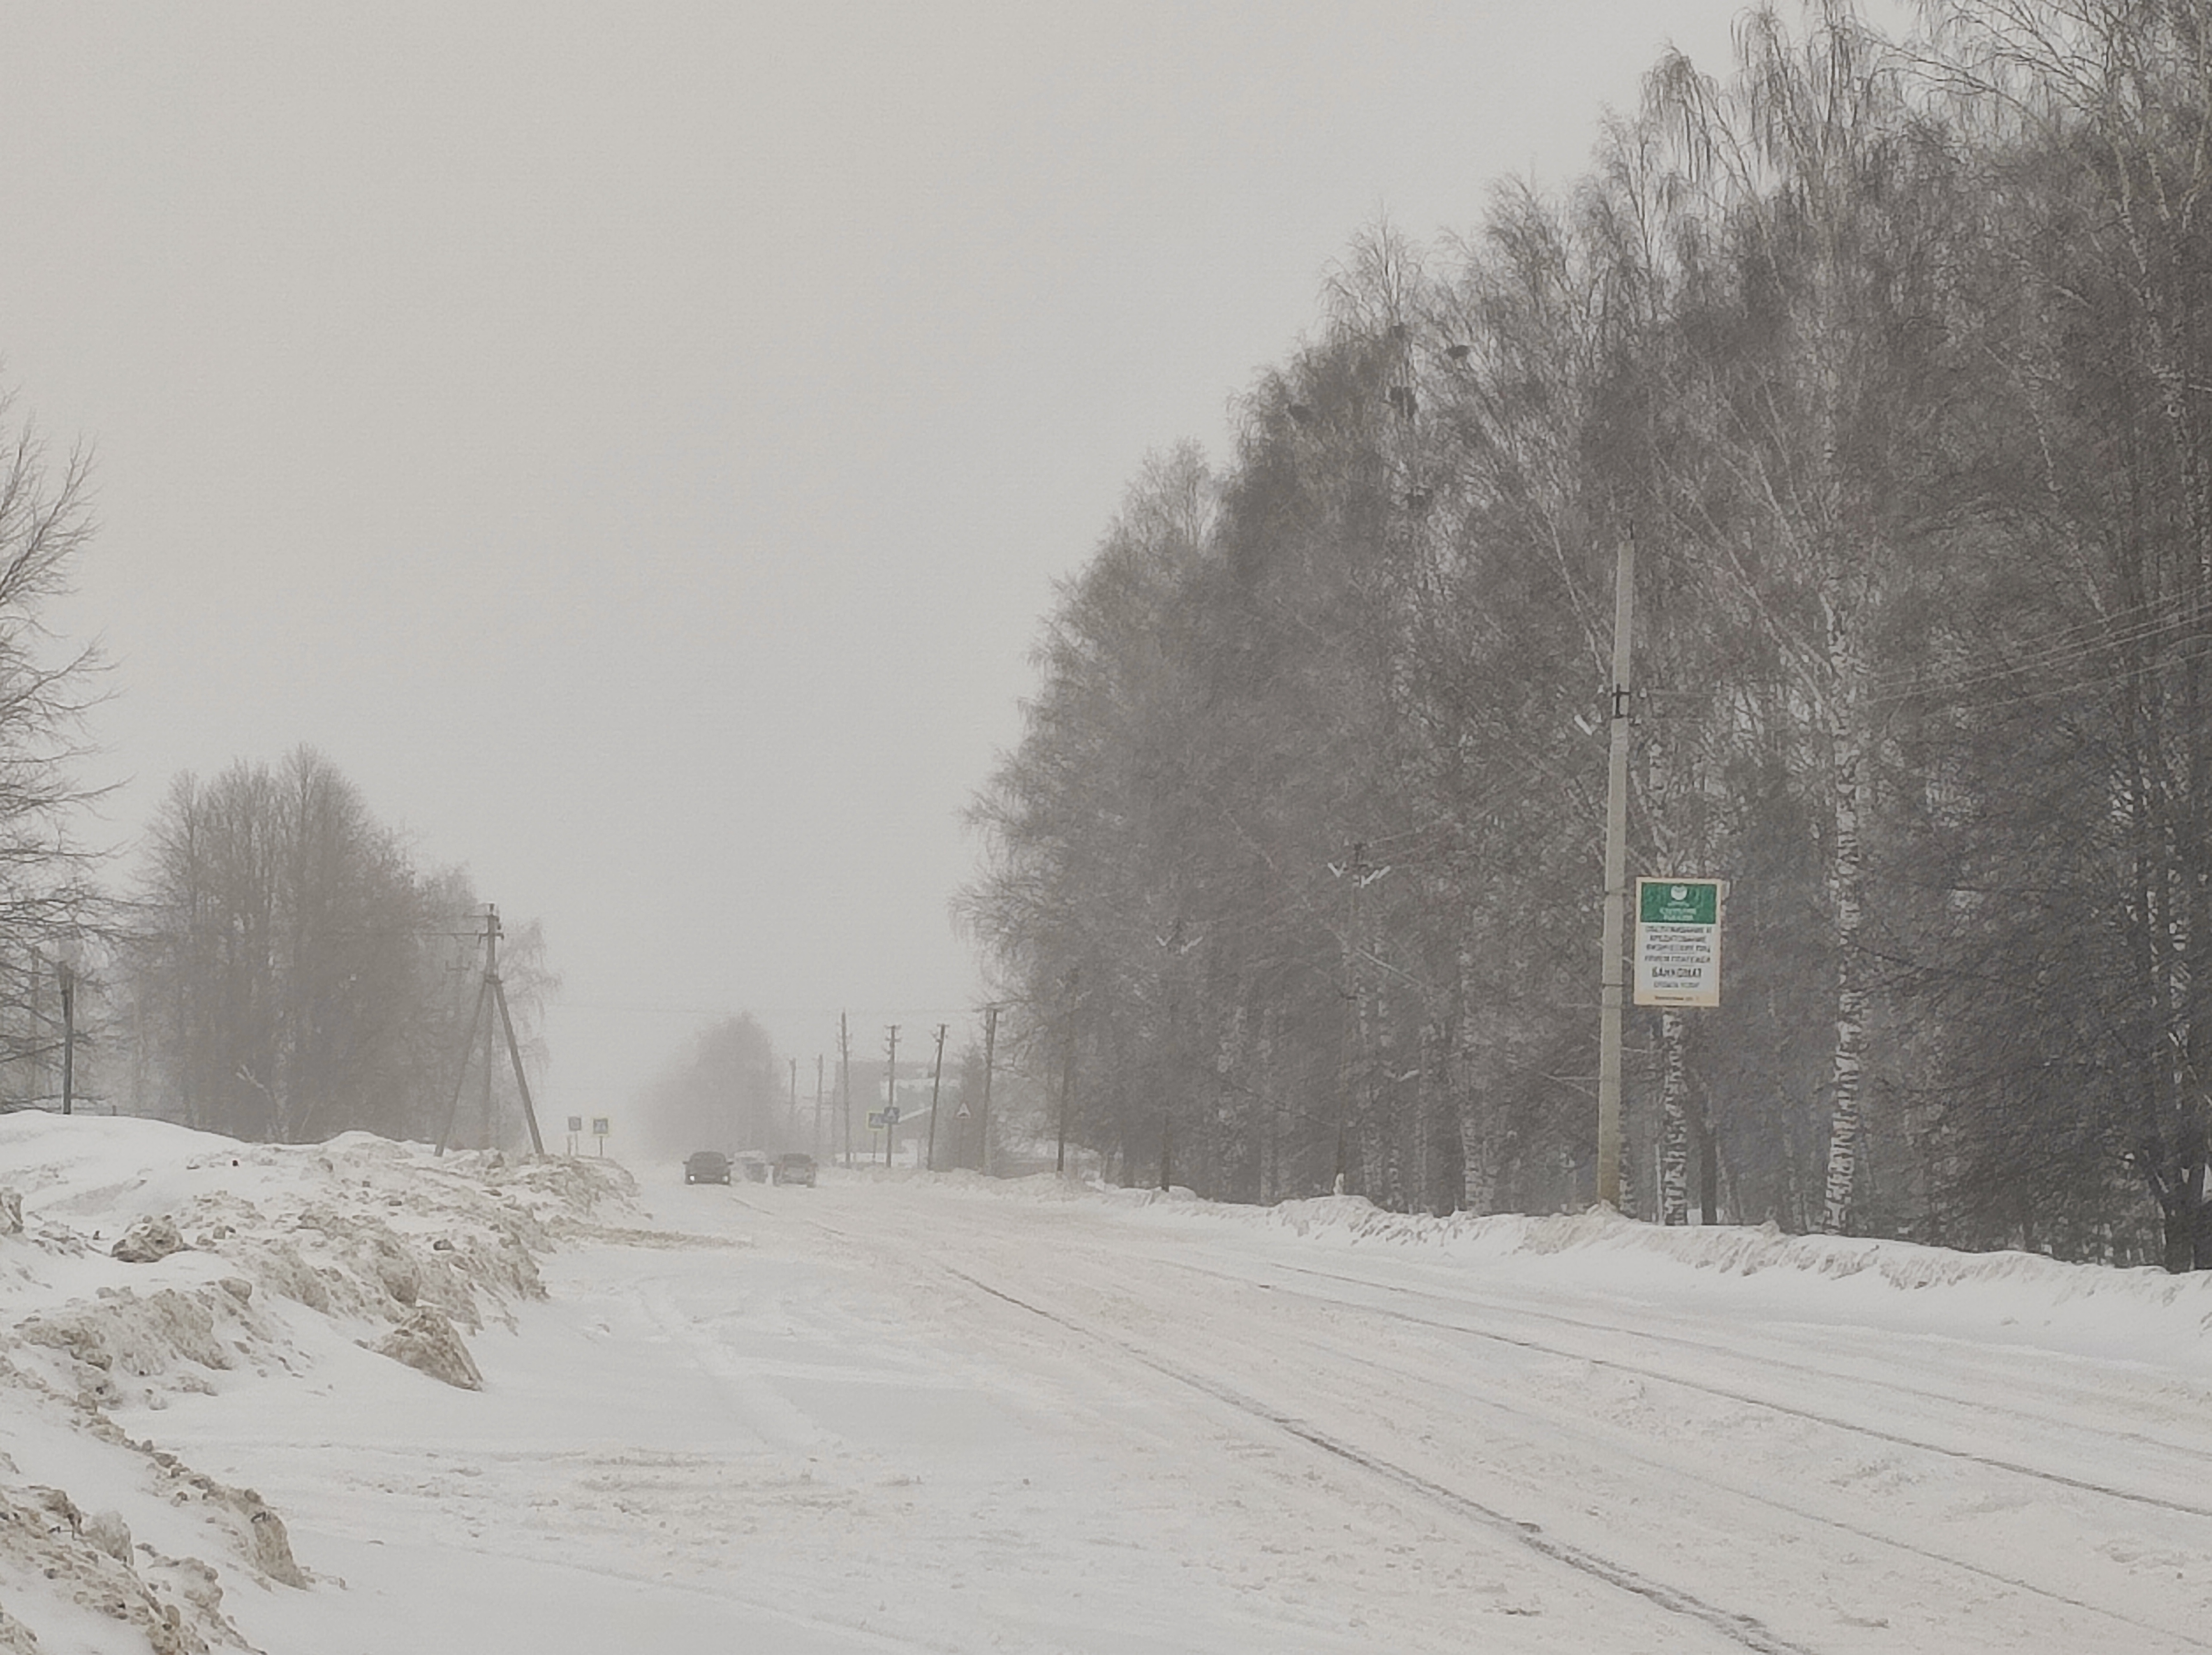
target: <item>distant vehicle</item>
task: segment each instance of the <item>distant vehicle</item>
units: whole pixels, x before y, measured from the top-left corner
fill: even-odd
[[[774,1181],[778,1184],[791,1184],[814,1186],[817,1178],[816,1162],[811,1155],[792,1151],[781,1155],[774,1165]]]
[[[771,1170],[770,1164],[765,1156],[757,1152],[745,1152],[739,1156],[738,1163],[747,1181],[757,1183],[770,1182]]]
[[[690,1155],[684,1163],[686,1184],[713,1183],[726,1185],[731,1182],[730,1159],[725,1153],[714,1150],[700,1150]]]

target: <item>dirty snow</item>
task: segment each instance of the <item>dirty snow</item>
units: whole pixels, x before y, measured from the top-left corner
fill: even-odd
[[[1741,1228],[1660,1232],[1604,1216],[1426,1220],[1338,1197],[1255,1209],[1058,1183],[824,1169],[820,1188],[684,1186],[678,1167],[448,1155],[353,1134],[319,1147],[247,1146],[151,1122],[14,1114],[0,1130],[0,1651],[440,1655],[442,1651],[1101,1652],[2195,1650],[2212,1637],[2212,1281]]]

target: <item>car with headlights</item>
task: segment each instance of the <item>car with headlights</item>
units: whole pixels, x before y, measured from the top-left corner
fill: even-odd
[[[728,1155],[719,1150],[704,1149],[690,1155],[684,1163],[684,1176],[686,1184],[713,1183],[726,1185],[731,1182],[731,1163]]]

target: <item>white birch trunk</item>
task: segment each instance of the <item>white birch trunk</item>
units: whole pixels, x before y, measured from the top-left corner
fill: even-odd
[[[1449,1058],[1451,1090],[1456,1102],[1464,1179],[1463,1209],[1479,1216],[1494,1210],[1497,1172],[1487,1114],[1479,1098],[1474,1053],[1476,1022],[1473,990],[1474,952],[1464,942],[1458,953],[1455,1014]]]
[[[1859,950],[1863,858],[1861,829],[1864,782],[1859,732],[1849,704],[1856,675],[1847,671],[1836,723],[1835,757],[1834,852],[1832,873],[1838,965],[1836,1036],[1831,1076],[1832,1116],[1822,1227],[1828,1234],[1847,1234],[1850,1224],[1862,1125],[1862,1093],[1868,1000]]]
[[[1661,1106],[1660,1215],[1662,1225],[1680,1226],[1687,1224],[1688,1201],[1689,1134],[1685,1106],[1686,1087],[1684,1021],[1679,1010],[1668,1007],[1661,1015],[1662,1082]]]

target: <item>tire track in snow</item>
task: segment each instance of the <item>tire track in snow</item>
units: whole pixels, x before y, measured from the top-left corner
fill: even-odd
[[[1743,1647],[1767,1655],[1817,1655],[1814,1651],[1773,1631],[1755,1617],[1730,1611],[1579,1546],[1550,1537],[1539,1525],[1513,1517],[1393,1462],[1371,1455],[1280,1409],[1062,1313],[1030,1302],[940,1261],[933,1261],[941,1270],[974,1288],[1097,1343],[1105,1343],[1152,1370],[1255,1418],[1307,1444],[1430,1499],[1518,1543],[1540,1555],[1650,1603],[1661,1610],[1701,1622]]]
[[[1540,1354],[1557,1356],[1775,1413],[1887,1443],[2178,1515],[2212,1519],[2212,1506],[2161,1497],[2037,1467],[1972,1450],[1950,1446],[1713,1383],[1514,1335],[1332,1295],[1323,1303]],[[1507,1313],[1579,1328],[1615,1337],[1630,1337],[1703,1349],[1689,1341],[1530,1308],[1509,1306]],[[1296,1265],[1273,1264],[1269,1268],[1447,1305],[1462,1303],[1440,1294]],[[1247,1286],[1267,1286],[1257,1278],[1162,1257],[1156,1261],[1184,1271]],[[1866,1381],[1922,1402],[1938,1401],[1960,1407],[1957,1400],[1877,1379]],[[1831,1380],[1836,1376],[1796,1364],[1762,1357],[1754,1360]],[[2008,1410],[2042,1426],[2055,1423],[2032,1414]]]
[[[1776,1633],[1754,1616],[1731,1611],[1589,1550],[1548,1535],[1536,1524],[1519,1519],[1389,1460],[1367,1453],[1297,1417],[1061,1312],[1030,1302],[940,1260],[906,1253],[908,1261],[929,1264],[969,1287],[1095,1343],[1104,1344],[1168,1379],[1214,1399],[1337,1458],[1368,1471],[1504,1536],[1535,1555],[1643,1600],[1660,1610],[1701,1622],[1743,1648],[1765,1655],[1819,1655],[1819,1652]],[[868,1246],[868,1241],[812,1215],[778,1214],[811,1226],[849,1246]],[[764,1215],[768,1211],[739,1196],[737,1203]]]
[[[1637,1367],[1629,1362],[1590,1356],[1580,1352],[1347,1299],[1316,1294],[1310,1296],[1330,1307],[1498,1343],[1537,1353],[1604,1367],[1634,1379],[1672,1384],[1720,1399],[1758,1407],[1910,1448],[1922,1448],[2003,1470],[2018,1470],[2069,1487],[2084,1486],[2059,1474],[2042,1474],[1974,1454],[1946,1450],[1875,1428],[1863,1428],[1799,1408],[1771,1403],[1722,1387]],[[1820,1528],[1900,1552],[1915,1560],[1956,1570],[1996,1585],[2165,1640],[2174,1648],[2212,1649],[2211,1641],[2088,1601],[1829,1515],[1796,1506],[1757,1490],[1730,1488],[1730,1492]],[[1229,1401],[1237,1400],[1200,1378],[1183,1373],[1112,1336],[1100,1334],[1048,1311],[1035,1312],[1118,1346],[1147,1364]],[[1328,1342],[1305,1337],[1300,1342],[1320,1355],[1375,1369],[1395,1381],[1434,1385],[1437,1382],[1361,1356]],[[1274,1285],[1255,1276],[1194,1264],[1156,1253],[1146,1254],[1152,1262],[1235,1286],[1268,1290]],[[1316,1276],[1388,1294],[1403,1292],[1412,1296],[1451,1303],[1442,1295],[1379,1283],[1364,1278],[1271,1261],[1262,1268]],[[1258,1404],[1257,1409],[1237,1403],[1308,1440],[1342,1454],[1346,1449]],[[1540,1418],[1528,1409],[1485,1396],[1478,1400],[1495,1412],[1526,1422]],[[1618,1336],[1644,1337],[1636,1329],[1607,1326],[1560,1315],[1547,1319]],[[2142,1496],[2142,1503],[2185,1514],[2212,1515],[2193,1507]],[[1018,1304],[1023,1302],[948,1266],[939,1266],[985,1291]],[[1413,1475],[1376,1465],[1402,1481],[1408,1476],[1425,1487],[1439,1487]],[[1646,1465],[1667,1469],[1650,1455],[1626,1450]],[[1455,1500],[1466,1502],[1466,1497],[1444,1490]],[[1356,1454],[1346,1454],[1367,1464],[1374,1462]]]
[[[1744,1647],[1789,1655],[1813,1655],[1755,1617],[1730,1611],[1571,1543],[1389,1460],[1379,1458],[1278,1408],[1179,1365],[1134,1343],[1022,1298],[924,1253],[902,1252],[910,1263],[933,1265],[977,1291],[1121,1353],[1163,1375],[1506,1535],[1538,1554],[1668,1610],[1702,1622]],[[1326,1293],[1310,1296],[1333,1307],[1602,1367],[1633,1379],[1668,1385],[1887,1444],[2181,1516],[2212,1518],[2212,1507],[2164,1498],[1911,1437],[1714,1384],[1542,1342]],[[2210,1641],[1837,1519],[1753,1493],[1749,1497],[1818,1528],[1903,1553],[1908,1557],[2159,1639],[2173,1649],[2212,1649]],[[1426,1290],[1270,1260],[1254,1268],[1341,1283],[1380,1294],[1406,1296],[1455,1306],[1463,1302]],[[1607,1335],[1704,1349],[1680,1337],[1510,1305],[1505,1312]],[[1152,1262],[1239,1287],[1269,1291],[1278,1285],[1255,1275],[1198,1264],[1147,1251]],[[1968,1406],[1960,1400],[1875,1379],[1864,1382],[1922,1401]],[[872,1241],[805,1215],[787,1215],[863,1250]],[[1325,1354],[1363,1362],[1356,1355],[1308,1339],[1307,1344]],[[1485,1403],[1518,1418],[1533,1415],[1486,1397]],[[1832,1380],[1836,1375],[1783,1361],[1778,1365]],[[1387,1366],[1364,1361],[1400,1380],[1421,1379]],[[2008,1409],[2012,1416],[2052,1424],[2031,1410]],[[1747,1361],[1767,1361],[1757,1354],[1735,1353]]]
[[[740,1361],[674,1303],[666,1281],[657,1276],[640,1277],[635,1302],[664,1338],[684,1353],[685,1357],[710,1383],[735,1399],[736,1411],[751,1423],[764,1448],[780,1452],[802,1452],[818,1444],[822,1434],[804,1413],[758,1377],[756,1364]]]
[[[1913,1560],[1953,1568],[1997,1585],[2159,1637],[2176,1647],[2212,1649],[2210,1641],[2004,1573],[1993,1568],[1783,1500],[1756,1488],[1716,1482],[1733,1497],[1763,1506],[1802,1522],[1903,1553]],[[1300,1343],[1320,1355],[1373,1369],[1400,1384],[1411,1382],[1443,1389],[1441,1383],[1307,1336]],[[1524,1423],[1556,1424],[1532,1410],[1482,1395],[1472,1399],[1492,1412]],[[1320,1300],[1335,1308],[1362,1311],[1425,1327],[1447,1329],[1449,1325],[1334,1299]],[[1625,1453],[1649,1468],[1662,1471],[1680,1470],[1650,1454],[1616,1445],[1616,1452]],[[1617,1363],[1601,1363],[1576,1353],[1559,1352],[1571,1359],[1613,1367],[1633,1377],[1660,1379]],[[1248,1278],[1220,1277],[1250,1286],[1266,1286]],[[1200,1267],[1184,1266],[1199,1274],[1218,1276]]]

